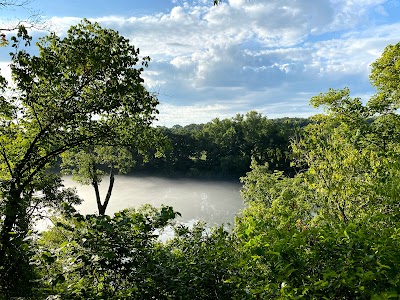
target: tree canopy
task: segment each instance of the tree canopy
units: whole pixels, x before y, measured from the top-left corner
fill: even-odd
[[[0,146],[1,202],[0,259],[1,285],[4,292],[9,289],[9,284],[18,285],[18,280],[12,279],[12,269],[18,267],[15,258],[28,232],[30,224],[28,212],[34,198],[38,198],[38,191],[45,194],[39,197],[45,199],[48,193],[59,193],[57,187],[43,186],[48,175],[46,171],[56,160],[60,154],[77,147],[89,147],[97,145],[127,144],[134,138],[141,138],[156,116],[158,99],[145,89],[141,75],[150,58],[139,56],[139,49],[130,44],[128,40],[112,30],[102,28],[97,24],[85,20],[69,30],[66,37],[62,38],[54,34],[41,38],[37,44],[39,56],[30,55],[27,49],[20,49],[19,44],[25,41],[23,35],[12,39],[15,50],[11,55],[11,66],[15,88],[12,92],[7,91],[7,83],[5,79],[1,79]]]

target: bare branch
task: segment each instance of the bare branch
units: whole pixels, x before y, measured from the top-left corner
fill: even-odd
[[[21,0],[23,1],[17,0],[11,0],[3,1],[5,0],[1,1],[0,2],[0,7],[7,8],[12,7],[10,8],[17,7],[25,7],[33,1],[29,0]]]
[[[0,2],[0,10],[17,11],[17,10],[21,11],[22,10],[29,15],[27,18],[23,19],[16,17],[12,20],[11,19],[7,21],[3,20],[2,24],[0,26],[0,32],[2,32],[2,39],[6,38],[4,32],[10,32],[16,30],[21,26],[23,26],[27,29],[35,28],[40,30],[44,30],[48,28],[48,25],[41,20],[42,12],[32,8],[30,5],[33,1],[31,0],[4,0]],[[10,24],[4,24],[8,22]]]

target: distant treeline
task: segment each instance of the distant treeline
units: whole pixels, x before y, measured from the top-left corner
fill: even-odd
[[[251,160],[255,159],[260,164],[268,163],[272,169],[284,171],[288,175],[294,175],[295,169],[290,166],[290,155],[289,146],[291,139],[297,138],[303,127],[310,123],[310,119],[302,118],[291,118],[269,119],[256,111],[250,111],[246,115],[238,114],[234,117],[221,120],[217,118],[205,124],[192,124],[185,126],[175,125],[171,128],[159,127],[167,141],[163,157],[157,159],[153,154],[147,162],[142,162],[140,156],[136,158],[137,163],[132,172],[140,171],[160,173],[171,175],[225,177],[237,178],[243,176],[250,170]]]

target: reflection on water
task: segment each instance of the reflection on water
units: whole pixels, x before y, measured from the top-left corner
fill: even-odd
[[[164,205],[172,206],[174,210],[179,212],[183,215],[177,220],[183,223],[193,223],[193,220],[203,220],[209,225],[213,225],[233,223],[234,217],[244,206],[239,191],[241,186],[238,182],[185,179],[173,179],[154,177],[116,176],[113,192],[106,213],[111,215],[120,210],[131,207],[138,207],[147,203],[157,207]],[[84,186],[80,185],[67,176],[63,178],[65,187],[76,187],[78,194],[84,201],[77,209],[84,214],[97,213],[97,207],[93,188],[90,186]],[[106,194],[108,186],[108,180],[104,179],[100,186],[102,201]]]

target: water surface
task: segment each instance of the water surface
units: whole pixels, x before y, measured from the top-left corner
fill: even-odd
[[[191,223],[197,220],[204,220],[209,225],[215,225],[233,223],[235,214],[242,210],[244,206],[240,193],[241,184],[238,182],[214,180],[180,179],[175,179],[147,176],[116,176],[113,192],[106,213],[111,216],[116,212],[125,208],[134,207],[136,208],[147,203],[157,207],[164,205],[171,206],[183,215],[176,220],[185,223]],[[72,180],[71,176],[67,176],[63,178],[65,187],[76,187],[78,194],[85,201],[76,208],[83,214],[91,214],[97,212],[97,208],[93,186],[83,186]],[[107,191],[109,182],[106,177],[100,185],[101,196],[103,201]]]

